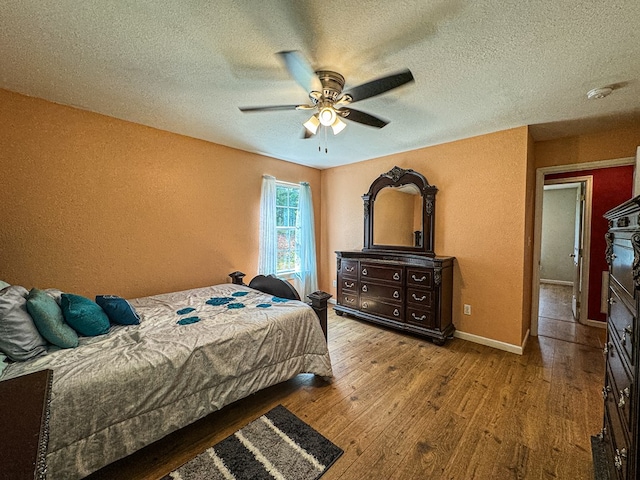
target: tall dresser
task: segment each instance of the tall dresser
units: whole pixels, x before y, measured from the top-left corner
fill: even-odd
[[[455,329],[452,321],[453,257],[436,256],[434,252],[435,201],[437,188],[429,184],[425,177],[417,172],[396,167],[376,179],[363,197],[364,205],[364,248],[360,251],[337,251],[337,303],[334,309],[339,315],[347,314],[371,322],[431,338],[437,344],[442,345]]]
[[[610,477],[616,479],[635,480],[639,474],[638,423],[640,408],[638,380],[639,331],[638,323],[640,276],[640,195],[607,212],[605,216],[609,221],[609,230],[606,236],[607,245],[606,258],[609,265],[610,279],[608,302],[607,342],[604,351],[606,358],[605,380],[603,389],[604,405],[604,424],[600,436],[605,445],[606,456],[608,460]]]

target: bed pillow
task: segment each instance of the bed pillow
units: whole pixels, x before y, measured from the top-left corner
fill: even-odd
[[[53,288],[48,288],[43,291],[45,292],[55,300],[59,307],[61,304],[61,296],[63,292],[61,290]]]
[[[127,300],[121,297],[113,295],[98,295],[96,298],[96,302],[104,311],[112,323],[123,325],[136,325],[140,323],[140,317],[133,307]]]
[[[70,326],[65,323],[61,308],[56,302],[54,298],[45,291],[34,288],[29,293],[27,300],[27,309],[33,320],[37,329],[42,336],[51,343],[62,348],[73,348],[78,346],[78,335]]]
[[[28,292],[25,287],[13,285],[0,290],[0,351],[7,355],[12,361],[24,361],[47,352],[47,342],[39,333],[32,318],[29,314],[26,307]]]
[[[108,317],[99,305],[89,299],[79,295],[63,293],[61,296],[61,308],[65,321],[79,334],[85,336],[95,336],[105,334],[109,331],[110,325]]]

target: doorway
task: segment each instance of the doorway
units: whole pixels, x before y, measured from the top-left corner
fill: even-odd
[[[602,313],[601,295],[606,294],[606,287],[603,288],[604,273],[608,270],[604,257],[598,253],[605,250],[604,240],[607,224],[602,215],[609,209],[629,198],[631,192],[634,158],[623,158],[589,163],[537,168],[536,173],[534,220],[532,294],[532,311],[530,335],[538,336],[540,316],[545,312],[540,309],[541,287],[546,284],[541,282],[541,256],[543,204],[544,186],[552,179],[560,180],[559,186],[563,183],[584,183],[584,192],[585,202],[583,208],[584,221],[582,225],[582,258],[577,254],[581,252],[565,252],[567,262],[569,258],[578,260],[575,272],[580,267],[580,285],[570,281],[571,293],[568,303],[569,315],[564,318],[573,322],[561,325],[566,328],[571,327],[575,330],[578,326],[591,330],[605,331],[603,327],[594,330],[591,326],[606,327],[606,315]],[[581,299],[580,305],[573,305],[573,288],[576,284],[575,300]],[[591,188],[587,179],[590,175],[593,179]],[[574,310],[579,321],[574,322]],[[575,232],[571,232],[571,238],[576,238]],[[592,223],[591,208],[595,216]],[[588,254],[590,248],[593,255]],[[587,227],[591,221],[591,228]]]
[[[598,346],[602,343],[599,333],[585,326],[588,322],[587,297],[588,299],[591,217],[592,206],[593,176],[587,175],[551,180],[545,179],[543,190],[542,213],[541,246],[539,266],[539,292],[538,335],[581,344]]]

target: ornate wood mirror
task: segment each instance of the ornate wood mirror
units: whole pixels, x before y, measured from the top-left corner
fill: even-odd
[[[368,192],[362,196],[364,203],[364,251],[400,251],[435,256],[433,238],[434,232],[435,198],[438,189],[429,183],[423,175],[410,169],[406,170],[396,166],[388,172],[382,174],[372,183]]]

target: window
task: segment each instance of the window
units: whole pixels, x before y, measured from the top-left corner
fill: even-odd
[[[277,253],[276,268],[276,275],[283,275],[299,271],[300,258],[297,223],[298,218],[299,196],[300,190],[299,186],[289,185],[278,182],[276,182],[276,234],[277,238],[276,249]]]
[[[317,274],[313,204],[309,182],[301,182],[297,185],[278,181],[272,175],[263,175],[260,211],[260,239],[258,265],[258,273],[265,275],[273,274],[286,278],[292,282],[302,298],[317,290]]]

